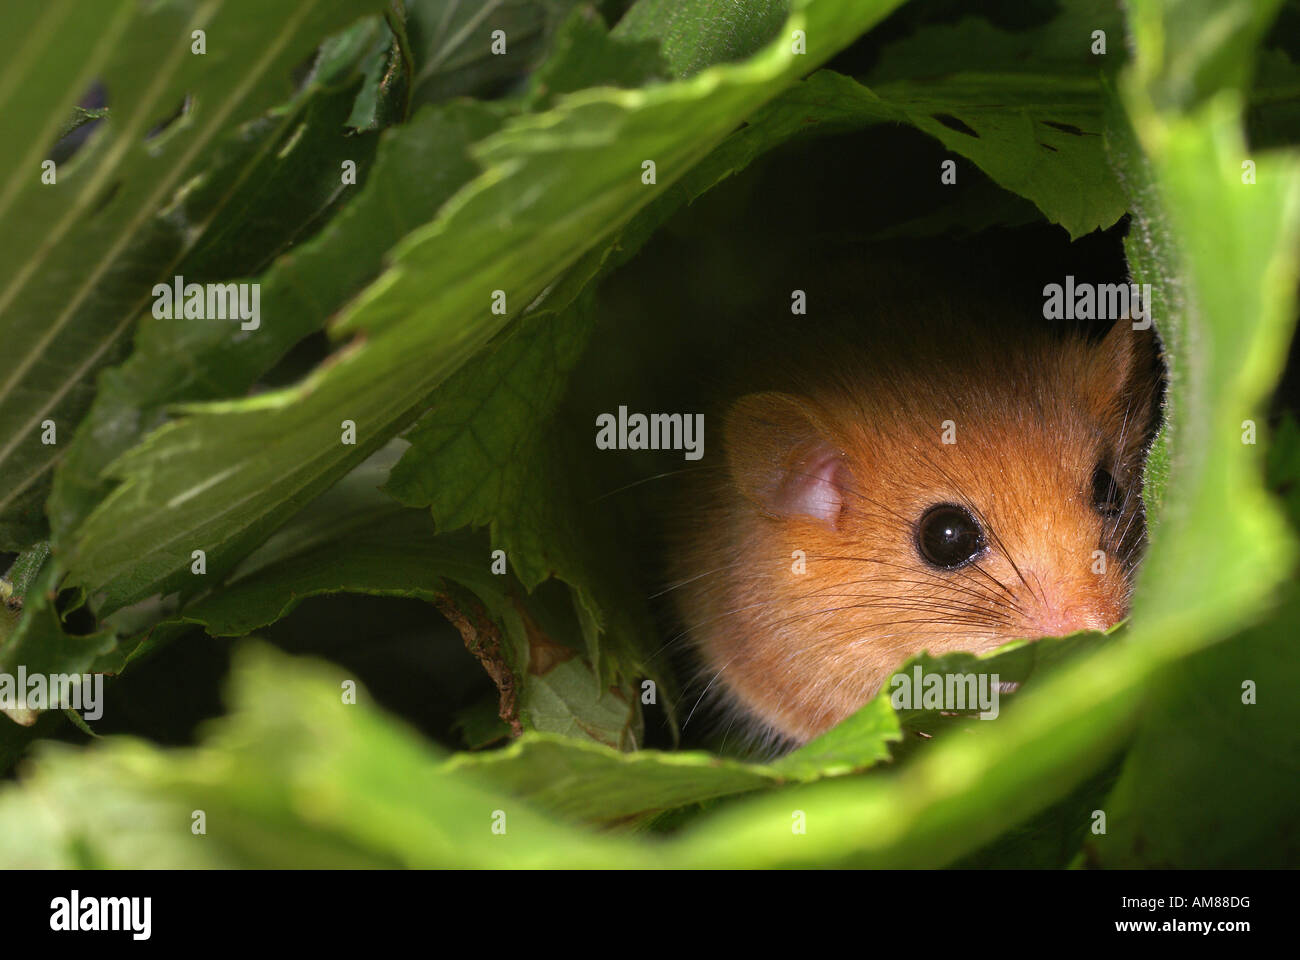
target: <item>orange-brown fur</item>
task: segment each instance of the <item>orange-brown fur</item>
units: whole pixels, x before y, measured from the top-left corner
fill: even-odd
[[[774,391],[733,402],[723,423],[724,467],[694,496],[694,509],[676,568],[680,612],[702,662],[702,685],[778,740],[800,743],[829,729],[866,702],[907,658],[919,652],[987,651],[1014,639],[1106,628],[1126,615],[1133,565],[1142,538],[1141,471],[1159,396],[1154,337],[1121,320],[1101,342],[1049,330],[1044,320],[959,322],[937,312],[851,325],[849,335],[818,335],[806,326],[758,383]],[[978,561],[953,572],[925,565],[915,546],[914,526],[927,507],[944,502],[968,505],[989,534],[989,549]],[[817,449],[840,455],[844,504],[836,522],[772,510],[761,492],[775,473],[794,483]],[[1126,493],[1119,516],[1106,518],[1093,506],[1092,475],[1104,463]],[[956,424],[956,444],[942,443],[942,423]],[[1107,553],[1105,574],[1093,573],[1098,549]],[[806,572],[795,573],[797,550],[805,555]]]

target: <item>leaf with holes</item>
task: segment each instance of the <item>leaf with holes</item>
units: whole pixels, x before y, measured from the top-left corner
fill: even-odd
[[[220,4],[192,2],[144,6],[131,2],[95,4],[51,3],[29,24],[29,5],[6,5],[3,42],[23,43],[22,53],[6,56],[11,81],[0,85],[0,105],[9,123],[0,174],[0,331],[7,352],[0,385],[0,547],[21,548],[39,537],[44,527],[39,508],[55,467],[92,399],[95,374],[125,351],[134,322],[151,306],[153,284],[171,279],[178,265],[206,243],[233,201],[250,198],[237,190],[261,152],[282,148],[300,120],[293,109],[269,120],[259,147],[245,163],[212,172],[212,152],[229,146],[241,129],[293,94],[291,74],[325,36],[384,4],[325,0],[269,5],[250,0]],[[41,160],[74,104],[94,82],[106,91],[110,113],[69,161],[43,169]],[[28,60],[57,70],[76,63],[81,71],[52,83],[37,77],[42,96],[25,101],[28,85],[14,82]]]
[[[270,163],[271,170],[248,169],[259,189],[248,199],[295,232],[343,191],[360,191],[317,236],[296,246],[260,276],[260,312],[265,321],[258,330],[245,334],[227,320],[212,317],[188,318],[183,322],[146,315],[142,319],[133,354],[119,367],[105,373],[85,424],[73,440],[57,473],[48,512],[57,539],[64,540],[114,486],[102,469],[166,420],[166,411],[175,404],[242,395],[300,339],[324,327],[329,317],[381,271],[384,253],[409,231],[431,219],[445,200],[478,170],[467,155],[468,146],[498,126],[489,110],[467,102],[424,112],[384,139],[369,175],[375,137],[347,137],[343,126],[354,85],[309,104],[293,152]],[[241,275],[222,262],[230,257],[231,244],[196,251],[177,270],[187,278],[213,277],[225,282]],[[358,185],[341,186],[340,173],[344,159],[358,163]],[[241,244],[232,249],[277,251],[279,244]],[[293,201],[318,198],[317,204],[291,210]],[[229,225],[228,232],[250,227],[247,217]],[[252,274],[259,265],[254,263],[241,272]]]
[[[452,200],[434,223],[407,238],[392,256],[391,267],[360,296],[332,330],[340,339],[365,334],[295,389],[193,409],[185,420],[165,426],[119,460],[112,469],[124,481],[88,518],[67,550],[74,577],[111,610],[186,585],[192,550],[206,549],[209,572],[225,572],[295,510],[341,477],[415,417],[438,384],[530,304],[565,270],[594,248],[600,251],[632,216],[698,162],[742,119],[885,13],[893,4],[864,5],[840,0],[815,0],[793,17],[810,28],[808,55],[796,56],[780,41],[743,64],[715,68],[695,78],[634,91],[595,89],[568,96],[550,112],[513,118],[473,151],[486,171]],[[642,183],[643,162],[656,157],[658,183]],[[356,445],[340,443],[344,420],[357,426]],[[506,314],[493,310],[505,295]]]

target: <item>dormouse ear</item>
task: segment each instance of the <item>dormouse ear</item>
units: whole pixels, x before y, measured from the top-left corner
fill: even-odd
[[[1099,381],[1095,400],[1104,407],[1097,412],[1104,415],[1104,410],[1117,411],[1123,420],[1118,426],[1123,435],[1123,449],[1116,451],[1116,457],[1126,461],[1138,454],[1150,437],[1158,421],[1159,408],[1163,393],[1163,368],[1159,359],[1160,346],[1153,327],[1134,329],[1132,320],[1122,318],[1116,321],[1096,349],[1096,362],[1093,368]]]
[[[741,492],[767,515],[781,517],[799,515],[810,517],[834,527],[842,511],[847,474],[842,455],[819,426],[815,412],[801,400],[788,394],[768,392],[747,395],[736,401],[727,414],[724,435],[731,475]]]

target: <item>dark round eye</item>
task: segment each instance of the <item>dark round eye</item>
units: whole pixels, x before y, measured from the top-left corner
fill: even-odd
[[[983,531],[970,511],[963,507],[951,504],[941,504],[930,508],[922,517],[917,530],[916,539],[918,549],[922,557],[931,564],[942,569],[954,569],[972,560],[985,549],[986,543]]]
[[[1108,517],[1115,517],[1121,512],[1124,500],[1124,492],[1115,480],[1112,474],[1099,465],[1094,471],[1092,479],[1092,492],[1094,508],[1102,515]]]

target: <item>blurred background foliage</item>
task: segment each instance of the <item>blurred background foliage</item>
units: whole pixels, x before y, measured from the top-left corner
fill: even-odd
[[[163,3],[50,1],[0,11],[0,47],[14,83],[0,83],[0,339],[0,545],[15,560],[0,629],[0,672],[110,672],[104,715],[87,729],[57,712],[0,717],[0,862],[13,866],[256,866],[1295,865],[1299,858],[1295,547],[1300,469],[1294,330],[1300,195],[1300,4],[1217,0],[1006,2],[815,0],[486,0]],[[1130,622],[1111,633],[1020,644],[978,665],[1022,684],[995,723],[892,710],[882,697],[821,739],[777,760],[744,754],[679,685],[678,629],[662,602],[660,519],[682,461],[670,452],[597,457],[589,439],[597,411],[702,409],[756,319],[788,316],[790,289],[829,290],[844,254],[866,265],[907,256],[945,282],[984,281],[1038,310],[1046,277],[1151,283],[1170,373],[1167,419],[1147,472],[1154,535]],[[262,326],[151,316],[151,287],[177,274],[196,282],[260,281]],[[973,669],[974,657],[950,656],[937,669]],[[339,444],[341,421],[355,421],[357,444]],[[361,681],[356,704],[343,703],[342,681]],[[207,813],[206,836],[190,833],[192,811]],[[208,572],[191,574],[192,549],[203,548]],[[40,182],[44,158],[56,161],[57,184]],[[1259,443],[1242,443],[1244,420],[1258,422]],[[956,162],[957,183],[939,183],[943,161]]]

